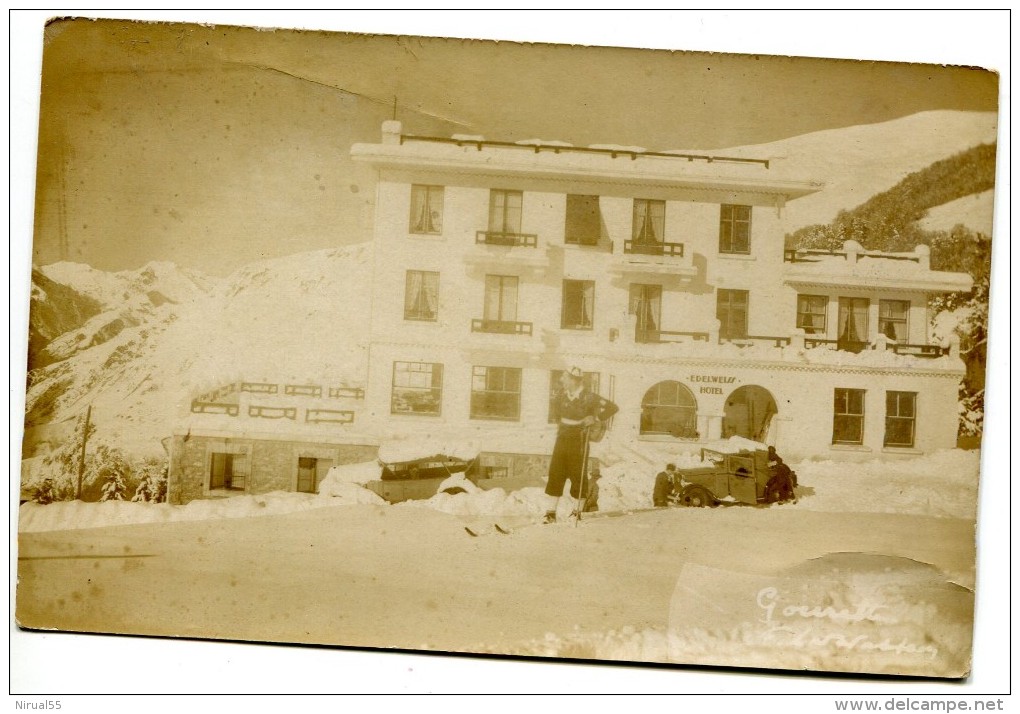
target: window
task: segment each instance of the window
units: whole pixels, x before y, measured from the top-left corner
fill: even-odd
[[[562,390],[561,380],[564,372],[563,370],[551,370],[550,375],[549,406],[548,419],[549,423],[557,423],[559,419],[558,408],[558,398]],[[594,394],[599,394],[600,384],[600,373],[596,372],[583,372],[583,382],[585,389]]]
[[[748,337],[748,311],[749,293],[745,290],[736,290],[718,289],[717,294],[717,318],[720,322],[720,339],[743,339]]]
[[[837,388],[834,393],[834,411],[832,444],[848,444],[859,445],[863,443],[864,409],[865,390]]]
[[[514,469],[514,457],[509,454],[482,454],[479,458],[479,478],[485,479],[508,478],[513,475]]]
[[[491,189],[490,194],[489,224],[488,229],[489,233],[517,236],[521,233],[521,223],[523,196],[522,191]]]
[[[916,408],[916,401],[917,393],[911,392],[887,391],[886,396],[886,416],[884,446],[909,448],[914,447]]]
[[[566,202],[565,242],[569,244],[593,246],[598,244],[602,234],[602,222],[598,196],[584,195],[571,195],[567,194]]]
[[[440,186],[412,185],[411,189],[410,222],[410,232],[414,234],[442,234],[444,188]]]
[[[636,323],[636,339],[641,341],[651,333],[657,333],[661,328],[661,303],[662,289],[660,285],[650,284],[630,284],[629,314],[637,316]]]
[[[474,419],[518,420],[520,416],[521,368],[483,367],[475,366],[472,373],[472,387],[470,411],[470,417]]]
[[[443,365],[438,363],[408,362],[394,362],[391,395],[391,414],[441,415],[443,378]]]
[[[439,273],[409,270],[406,274],[404,316],[404,320],[427,321],[437,321],[438,310]]]
[[[594,281],[574,280],[564,280],[561,317],[561,328],[566,329],[593,329],[594,292],[595,286]]]
[[[635,199],[633,209],[632,240],[636,246],[650,246],[663,243],[664,235],[665,200]]]
[[[210,456],[209,479],[209,488],[229,490],[244,491],[246,487],[246,479],[248,458],[246,454],[238,453],[212,452]]]
[[[514,322],[517,318],[518,276],[486,275],[483,320],[490,322]]]
[[[868,346],[869,327],[868,322],[870,301],[866,298],[854,298],[840,297],[839,302],[838,329],[837,338],[837,349],[852,352],[860,352]]]
[[[333,459],[306,457],[299,457],[296,490],[303,493],[317,493],[319,485],[325,478],[333,463]]]
[[[827,296],[809,295],[798,295],[796,327],[803,330],[807,335],[825,334],[827,324],[826,315],[828,300]]]
[[[743,205],[734,205],[722,204],[720,213],[719,253],[750,254],[751,207]]]
[[[640,434],[671,435],[678,438],[698,438],[696,401],[690,390],[680,382],[668,380],[657,383],[646,392],[642,400],[642,407],[640,421]]]
[[[901,300],[881,300],[879,304],[879,330],[884,336],[897,343],[906,344],[909,336],[908,319],[910,307],[910,302]]]

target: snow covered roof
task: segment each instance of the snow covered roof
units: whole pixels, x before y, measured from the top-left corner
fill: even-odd
[[[840,255],[814,255],[794,263],[785,264],[784,281],[792,285],[833,285],[871,289],[938,292],[966,292],[972,289],[973,279],[965,273],[930,270],[925,263],[892,254],[862,253],[856,260]]]
[[[687,154],[648,151],[642,147],[607,145],[588,147],[572,147],[561,142],[541,140],[514,143],[463,137],[451,138],[402,135],[400,122],[384,122],[382,144],[354,144],[351,149],[352,158],[379,166],[507,176],[514,175],[538,179],[581,180],[674,188],[687,188],[761,194],[760,204],[770,204],[778,197],[784,200],[814,193],[822,189],[822,184],[778,177],[769,173],[768,160],[703,154]]]

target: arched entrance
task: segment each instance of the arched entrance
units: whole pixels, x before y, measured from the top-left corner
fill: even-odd
[[[642,400],[640,431],[641,435],[669,435],[680,438],[697,438],[697,406],[695,398],[689,389],[679,381],[667,380],[653,385],[645,394]]]
[[[776,401],[768,390],[758,385],[747,385],[738,388],[732,392],[726,400],[722,428],[722,437],[740,436],[756,441],[765,442],[773,425],[773,420],[778,411]]]

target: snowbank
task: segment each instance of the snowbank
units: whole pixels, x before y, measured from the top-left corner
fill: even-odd
[[[546,507],[542,488],[530,487],[507,493],[503,488],[497,488],[453,495],[441,492],[429,499],[420,501],[405,501],[395,505],[394,508],[425,508],[460,516],[491,516],[495,517],[522,516],[528,517],[541,515]],[[571,511],[570,503],[561,503],[561,512],[565,515]]]
[[[856,463],[808,460],[791,466],[798,473],[800,501],[797,506],[814,511],[847,512],[899,513],[971,519],[976,518],[978,492],[979,452],[955,449],[941,451],[915,458],[900,460],[875,459],[871,461]]]
[[[331,467],[326,476],[319,485],[319,495],[333,496],[336,490],[351,484],[362,485],[374,480],[378,480],[381,476],[381,465],[376,461],[370,461],[361,463],[340,465]]]
[[[196,500],[182,506],[121,501],[96,503],[76,501],[60,502],[44,505],[28,502],[19,507],[19,532],[32,532],[79,529],[147,523],[211,520],[285,514],[326,507],[359,504],[385,505],[384,501],[372,492],[353,484],[342,484],[333,489],[330,496],[287,492],[275,492],[257,496],[239,496],[218,499]]]
[[[479,447],[471,441],[466,441],[462,439],[441,439],[413,435],[403,439],[387,441],[380,445],[378,453],[379,460],[384,463],[399,463],[438,455],[442,455],[468,461],[478,457]]]
[[[798,474],[797,502],[767,507],[838,513],[890,513],[966,519],[976,519],[979,457],[978,451],[946,450],[915,458],[847,463],[828,460],[811,460],[789,464]],[[271,494],[194,501],[184,506],[122,502],[102,503],[64,502],[42,506],[28,502],[21,507],[19,531],[35,531],[89,528],[125,524],[230,518],[280,514],[338,505],[357,504],[387,505],[384,500],[361,485],[380,477],[380,465],[374,461],[332,468],[321,484],[319,495],[277,492]],[[681,468],[703,465],[697,454],[677,454],[668,443],[601,443],[601,478],[598,482],[600,511],[615,511],[650,507],[655,475],[670,461]],[[541,487],[530,487],[511,492],[498,488],[483,490],[456,474],[441,485],[438,494],[426,500],[407,501],[387,507],[429,509],[459,516],[484,517],[540,517],[548,503]],[[568,493],[559,503],[559,517],[566,518],[576,505]],[[714,444],[726,451],[757,443],[732,439]],[[459,485],[464,492],[450,495],[442,490]],[[761,510],[737,505],[752,517]]]

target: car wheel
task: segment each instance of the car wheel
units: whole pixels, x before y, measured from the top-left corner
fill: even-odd
[[[681,496],[681,501],[685,507],[706,507],[715,505],[715,500],[707,489],[701,486],[690,486],[684,490]]]

